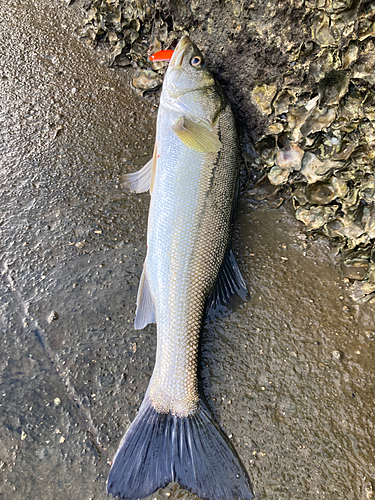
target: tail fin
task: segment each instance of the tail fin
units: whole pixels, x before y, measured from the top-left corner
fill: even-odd
[[[201,401],[199,408],[193,415],[186,417],[179,417],[169,414],[159,414],[152,406],[146,396],[137,416],[124,437],[117,452],[108,479],[107,492],[122,499],[133,500],[146,497],[171,482],[177,482],[184,488],[205,499],[216,500],[251,500],[253,496],[251,484],[248,476],[231,444],[214,421],[207,407]]]

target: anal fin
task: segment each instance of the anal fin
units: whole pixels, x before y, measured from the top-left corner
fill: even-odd
[[[208,316],[213,317],[217,315],[217,313],[223,310],[233,310],[241,304],[250,298],[246,285],[242,276],[231,247],[230,246],[225,256],[215,285],[207,301],[207,308]]]

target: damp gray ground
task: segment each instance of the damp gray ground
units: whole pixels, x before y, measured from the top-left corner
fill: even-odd
[[[155,327],[135,332],[132,327],[137,289],[145,253],[148,195],[131,195],[119,188],[118,177],[143,165],[152,154],[156,113],[155,100],[141,98],[130,88],[128,75],[105,67],[96,53],[74,36],[78,13],[61,2],[38,0],[4,0],[0,5],[0,132],[1,255],[0,448],[0,499],[105,500],[105,480],[121,437],[136,414],[151,375],[156,345]],[[202,370],[206,395],[221,426],[231,438],[253,482],[257,499],[303,500],[315,498],[358,500],[370,498],[375,484],[374,391],[375,374],[374,305],[351,303],[334,254],[323,240],[307,238],[288,205],[273,210],[266,202],[256,204],[248,193],[242,193],[234,235],[234,246],[252,298],[240,311],[206,326],[204,332]],[[193,498],[175,484],[151,498]]]

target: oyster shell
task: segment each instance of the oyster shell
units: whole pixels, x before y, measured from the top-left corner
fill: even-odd
[[[271,135],[265,136],[256,143],[255,148],[256,152],[260,155],[261,159],[268,165],[270,166],[274,165],[274,161],[278,148],[275,136]]]
[[[280,168],[279,166],[275,166],[271,168],[271,169],[268,173],[268,178],[271,183],[272,184],[277,186],[280,185],[285,184],[288,180],[289,174],[291,170],[291,169]]]
[[[352,63],[352,62],[356,61],[358,54],[358,46],[352,43],[343,51],[342,60],[342,65],[343,69],[347,69]]]
[[[357,260],[355,259],[347,259],[341,263],[341,270],[344,277],[351,279],[355,279],[360,280],[364,279],[369,269],[369,264],[368,260],[362,259]]]
[[[365,53],[361,54],[355,63],[353,63],[353,69],[352,78],[362,79],[368,82],[373,86],[375,82],[374,61],[374,52],[375,48],[372,39],[368,44],[368,46]]]
[[[375,123],[375,93],[369,92],[363,102],[363,106],[362,106],[365,116],[373,123]]]
[[[341,69],[342,65],[339,52],[336,50],[332,50],[325,47],[318,55],[315,59],[310,62],[309,72],[312,78],[317,82],[325,78],[326,75],[333,70]]]
[[[135,74],[132,80],[133,86],[137,89],[141,91],[146,91],[155,89],[162,85],[162,80],[158,74],[153,71],[147,70],[138,70]]]
[[[350,79],[350,73],[344,70],[333,70],[328,72],[325,76],[319,83],[320,102],[320,106],[327,106],[337,104],[340,100],[347,92]]]
[[[309,151],[306,151],[304,155],[302,162],[302,167],[300,170],[300,172],[304,177],[309,184],[314,183],[323,179],[330,170],[334,168],[338,168],[342,165],[341,162],[337,162],[328,160],[323,162],[319,160],[319,159],[316,155]]]
[[[345,213],[349,213],[347,212],[358,203],[358,189],[357,187],[353,187],[349,189],[348,188],[347,194],[340,200],[341,202],[342,211]]]
[[[336,113],[334,109],[330,107],[320,109],[316,108],[306,120],[305,122],[301,127],[301,131],[302,135],[307,136],[313,133],[327,128],[334,120],[336,116]]]
[[[283,125],[279,122],[277,122],[269,125],[268,130],[268,134],[276,135],[282,133],[284,129]]]
[[[367,244],[369,240],[368,236],[365,232],[365,228],[362,219],[362,214],[355,209],[340,217],[337,217],[331,221],[328,222],[324,229],[327,235],[331,237],[346,237],[346,244],[349,249],[353,249],[360,244]]]
[[[370,250],[360,249],[361,250],[349,252],[342,261],[340,265],[343,274],[345,278],[360,280],[364,279],[368,272],[370,267],[369,256],[370,258]]]
[[[353,285],[350,288],[350,293],[353,300],[357,302],[366,302],[371,299],[375,296],[375,264],[370,264],[369,269],[364,281],[355,281]]]
[[[330,180],[326,182],[317,182],[313,184],[308,185],[305,190],[306,197],[309,203],[320,205],[326,205],[330,203],[338,197],[341,197],[345,195],[347,190],[347,186],[346,182],[338,179],[333,175]]]
[[[372,205],[364,207],[363,214],[363,221],[365,225],[364,229],[367,234],[371,239],[375,239],[375,206],[373,203]]]
[[[295,170],[299,170],[301,168],[301,164],[304,152],[297,144],[292,144],[289,146],[287,146],[281,149],[277,152],[276,160],[279,167],[283,169]]]
[[[273,106],[275,111],[275,115],[279,115],[283,113],[287,113],[290,105],[295,103],[296,102],[296,98],[295,94],[288,90],[283,90],[278,94],[273,103]]]
[[[287,117],[288,123],[288,130],[291,131],[291,139],[296,142],[301,138],[301,134],[300,130],[305,121],[309,114],[309,110],[304,106],[292,106],[289,110]]]
[[[312,39],[318,43],[319,45],[323,47],[335,44],[335,39],[330,28],[330,19],[328,15],[321,11],[317,12],[312,21],[312,29],[311,27],[312,35]]]
[[[321,228],[325,224],[335,216],[338,207],[330,206],[314,206],[309,208],[301,207],[296,210],[296,218],[301,221],[306,225],[308,230],[313,230]]]
[[[294,208],[298,208],[299,206],[303,206],[307,204],[308,202],[305,192],[305,186],[303,185],[296,185],[298,186],[294,186],[292,193]]]
[[[254,102],[261,111],[263,113],[267,115],[271,114],[272,110],[271,105],[272,101],[276,94],[277,90],[277,85],[275,84],[266,85],[265,83],[260,85],[256,85],[253,90],[251,96],[252,101]]]

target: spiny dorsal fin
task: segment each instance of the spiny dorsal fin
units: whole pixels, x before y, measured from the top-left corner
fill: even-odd
[[[173,124],[172,129],[182,142],[188,147],[197,151],[204,153],[218,152],[221,148],[221,143],[215,134],[204,125],[194,122],[186,117],[181,117]]]

